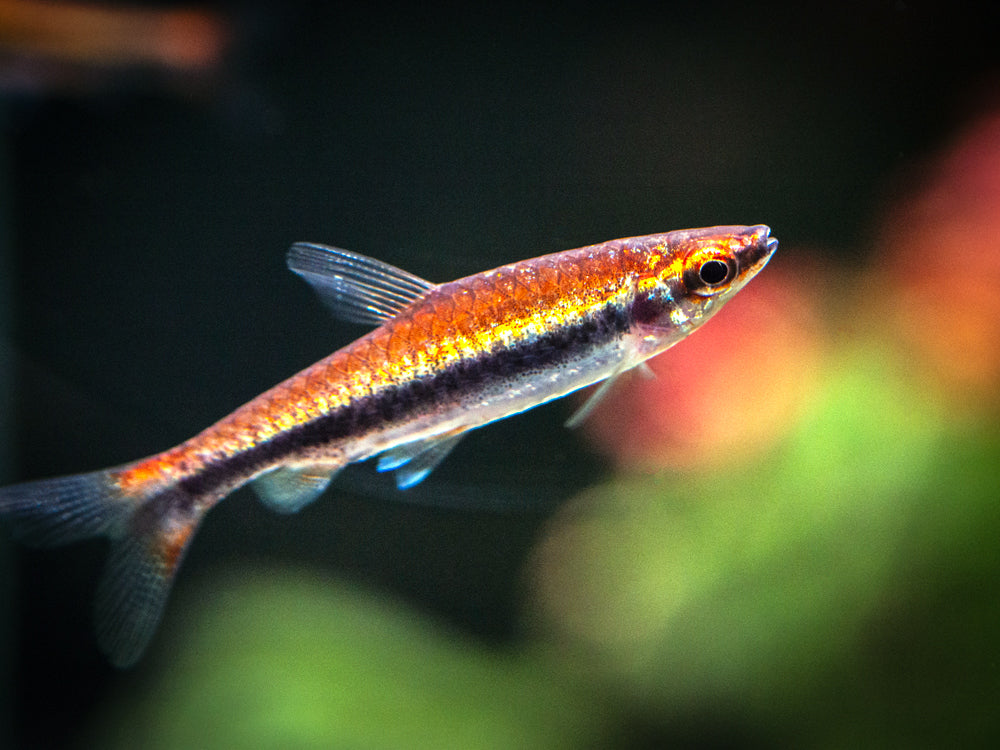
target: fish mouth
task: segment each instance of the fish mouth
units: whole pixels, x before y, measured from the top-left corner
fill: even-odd
[[[754,227],[749,227],[747,242],[737,254],[741,287],[760,272],[762,268],[766,266],[771,257],[778,248],[778,240],[771,236],[771,228],[761,223]]]
[[[756,274],[768,261],[778,246],[778,240],[770,236],[770,228],[765,225],[759,225],[749,228],[750,240],[739,254],[740,256],[739,262],[742,269],[751,276]]]

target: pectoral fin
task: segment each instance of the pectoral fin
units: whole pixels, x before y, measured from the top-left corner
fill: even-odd
[[[620,372],[612,375],[603,381],[577,410],[565,421],[565,426],[572,429],[578,427],[583,421],[587,419],[597,406],[610,391],[616,381],[621,374]]]
[[[629,367],[625,367],[614,372],[600,384],[580,407],[567,420],[564,425],[569,428],[576,428],[589,417],[602,400],[606,397],[620,377],[632,369],[647,379],[656,379],[656,375],[645,360]]]
[[[657,376],[654,370],[649,366],[648,361],[643,361],[637,365],[634,369],[647,380],[656,380]]]

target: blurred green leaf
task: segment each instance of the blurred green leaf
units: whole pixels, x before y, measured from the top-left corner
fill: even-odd
[[[1000,571],[1000,445],[995,424],[957,422],[886,350],[872,346],[845,350],[832,360],[819,402],[780,451],[752,466],[721,473],[616,480],[590,492],[558,517],[538,556],[538,597],[546,618],[565,647],[648,710],[652,722],[666,726],[691,716],[739,716],[757,732],[823,744],[833,737],[852,745],[858,741],[975,738],[1000,722],[985,719],[1000,703],[1000,669],[992,653],[1000,618],[994,590]]]
[[[565,684],[558,681],[543,662],[490,650],[433,626],[402,607],[306,572],[274,572],[251,577],[217,579],[202,587],[196,605],[187,597],[189,620],[167,634],[165,647],[151,657],[152,676],[111,708],[98,732],[99,746],[135,747],[139,737],[144,748],[301,748],[574,748],[589,745],[600,716]]]

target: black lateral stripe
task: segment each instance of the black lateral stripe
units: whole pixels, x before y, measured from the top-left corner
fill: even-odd
[[[208,466],[200,473],[181,481],[183,489],[194,496],[207,494],[239,477],[248,475],[301,451],[365,433],[382,425],[398,421],[424,408],[429,409],[442,402],[454,401],[463,394],[515,376],[539,372],[567,361],[577,352],[603,345],[629,331],[629,317],[625,309],[617,305],[609,305],[573,324],[509,347],[500,347],[469,359],[457,361],[432,376],[382,388],[375,394],[358,400],[316,419],[278,434],[267,441]]]

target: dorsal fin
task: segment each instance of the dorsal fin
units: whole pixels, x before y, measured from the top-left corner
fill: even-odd
[[[338,248],[312,243],[295,243],[288,252],[287,265],[291,270],[305,279],[336,317],[352,322],[377,325],[392,317],[405,307],[425,294],[434,284],[389,264]]]

